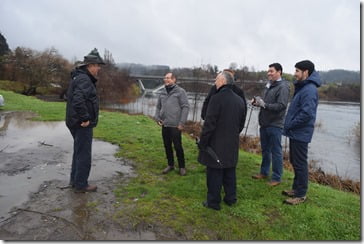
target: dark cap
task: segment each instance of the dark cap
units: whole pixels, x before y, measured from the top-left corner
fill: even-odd
[[[309,75],[313,74],[312,73],[315,69],[314,65],[311,61],[307,60],[302,60],[304,61],[301,61],[297,63],[296,63],[295,67],[298,69],[302,70],[303,71],[308,70]]]
[[[84,56],[84,59],[82,63],[78,64],[78,67],[84,66],[90,64],[100,64],[104,65],[105,64],[98,52],[99,51],[95,48],[86,56]]]

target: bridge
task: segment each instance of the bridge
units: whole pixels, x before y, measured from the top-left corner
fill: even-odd
[[[163,83],[164,76],[143,75],[131,74],[129,77],[137,82],[143,94],[147,94],[154,95],[159,93],[164,87],[164,81]],[[177,77],[177,84],[184,88],[187,91],[194,92],[207,93],[214,84],[215,78],[190,77],[189,77]],[[237,86],[241,87],[245,84],[261,86],[265,83],[261,81],[237,81],[236,84]]]

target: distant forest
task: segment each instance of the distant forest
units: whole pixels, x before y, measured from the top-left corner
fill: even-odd
[[[352,84],[355,84],[360,83],[361,79],[360,78],[360,72],[358,71],[352,71],[340,69],[334,69],[336,70],[324,71],[319,71],[320,76],[322,80],[323,84],[332,83]]]

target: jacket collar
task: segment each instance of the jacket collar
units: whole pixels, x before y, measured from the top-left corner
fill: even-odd
[[[97,79],[88,71],[86,67],[82,66],[82,67],[77,68],[71,72],[71,77],[74,78],[78,75],[80,74],[84,74],[88,76],[94,85],[97,81]]]
[[[221,91],[228,90],[226,89],[231,89],[231,86],[233,85],[227,84],[222,86],[215,92],[217,93]]]

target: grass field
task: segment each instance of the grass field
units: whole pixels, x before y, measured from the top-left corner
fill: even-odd
[[[117,220],[128,220],[128,225],[146,225],[164,226],[174,231],[181,239],[196,240],[361,240],[361,214],[360,196],[350,193],[339,191],[326,186],[310,183],[306,203],[296,206],[282,204],[285,197],[281,195],[281,190],[290,188],[293,177],[293,173],[285,171],[282,184],[276,187],[269,187],[264,180],[252,180],[251,176],[259,171],[261,157],[256,155],[240,151],[239,161],[237,169],[237,190],[238,200],[237,204],[231,207],[223,204],[220,212],[204,208],[201,203],[206,197],[206,181],[204,167],[196,162],[197,150],[193,139],[186,135],[182,138],[185,152],[187,175],[181,178],[175,171],[163,176],[161,172],[166,163],[160,128],[154,121],[143,115],[133,116],[116,112],[101,111],[98,126],[94,131],[95,137],[119,145],[120,149],[116,156],[123,157],[133,160],[137,174],[126,186],[119,186],[115,188],[114,192],[119,201],[124,207],[113,216]],[[0,90],[0,94],[4,95],[6,104],[1,110],[27,110],[35,112],[40,115],[37,119],[42,120],[64,120],[65,103],[43,102],[31,97],[27,97],[6,91]]]

